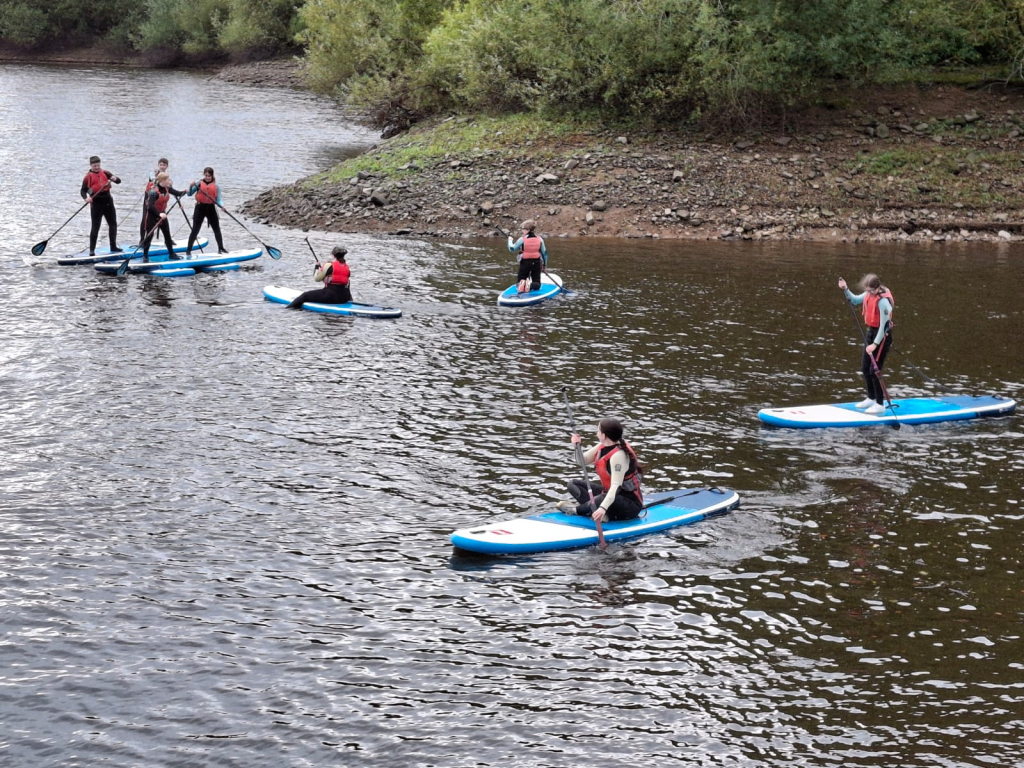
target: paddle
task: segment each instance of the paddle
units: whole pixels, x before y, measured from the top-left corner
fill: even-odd
[[[185,211],[183,206],[179,206],[181,211],[189,228],[191,239],[191,231],[193,227],[193,222]],[[205,254],[204,247],[197,242],[195,243],[198,247],[201,253]]]
[[[596,510],[597,506],[587,470],[582,447],[580,443],[575,443],[575,452],[578,463],[579,463],[588,492],[591,506]],[[568,399],[568,387],[562,386],[562,392],[570,423],[570,426],[573,434],[578,434],[574,420],[572,409]],[[602,523],[595,519],[595,524],[598,537],[598,542],[601,549],[605,549],[607,545],[604,537]]]
[[[234,221],[262,245],[272,259],[279,260],[282,256],[282,252],[278,249],[268,245],[261,240],[246,227],[229,211],[222,205],[215,201],[215,205],[222,210]]]
[[[894,420],[892,428],[897,431],[901,429],[901,425],[898,420],[895,409],[880,370],[875,360],[874,355],[865,351],[871,362],[873,372],[877,379],[883,392],[883,396],[888,404],[888,409],[891,413]],[[866,331],[852,303],[846,298],[844,292],[844,300],[851,312],[861,339],[866,341]],[[843,278],[839,278],[845,282]]]
[[[115,272],[116,276],[121,276],[126,273],[130,262],[137,254],[140,248],[144,245],[145,241],[153,237],[156,231],[160,226],[162,220],[158,218],[158,220],[143,239],[143,243],[136,245],[129,256],[120,264]],[[172,204],[172,208],[180,204],[180,198],[176,198],[174,203]],[[168,258],[170,258],[172,252],[168,252]]]
[[[48,238],[36,244],[31,248],[31,252],[34,256],[38,256],[42,255],[48,245],[48,241],[54,237],[83,210],[91,203],[87,201],[70,217]],[[102,192],[110,187],[109,180],[96,194]]]
[[[307,236],[304,240],[312,254],[315,260],[316,265],[319,267],[320,263],[319,259],[308,239]]]

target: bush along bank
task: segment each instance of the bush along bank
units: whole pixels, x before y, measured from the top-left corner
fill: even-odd
[[[533,217],[547,236],[583,236],[768,240],[912,241],[1017,240],[1024,236],[1024,93],[1007,90],[968,91],[948,85],[857,95],[855,110],[807,110],[784,131],[724,138],[682,131],[609,129],[579,123],[549,122],[530,116],[452,118],[417,127],[323,173],[265,193],[246,204],[246,213],[265,222],[296,228],[453,238],[488,236]]]

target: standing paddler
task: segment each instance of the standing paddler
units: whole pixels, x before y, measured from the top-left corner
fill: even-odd
[[[860,280],[860,287],[865,291],[860,294],[852,294],[843,278],[839,279],[838,286],[843,290],[848,301],[853,305],[861,305],[866,326],[862,364],[862,371],[865,381],[867,397],[855,406],[868,414],[879,415],[885,411],[884,401],[886,396],[884,385],[879,376],[893,342],[892,329],[893,325],[894,299],[890,290],[884,286],[876,274],[868,273]]]
[[[95,155],[90,157],[90,170],[84,177],[80,192],[82,198],[90,205],[91,221],[89,248],[89,255],[94,257],[101,222],[105,219],[108,226],[108,237],[111,253],[117,253],[123,250],[117,246],[117,219],[113,198],[110,192],[110,183],[121,184],[121,178],[101,168],[101,158]]]

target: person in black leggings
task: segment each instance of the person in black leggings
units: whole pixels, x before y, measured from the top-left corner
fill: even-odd
[[[143,242],[143,262],[149,262],[149,252],[153,238],[158,230],[162,233],[168,253],[168,257],[172,259],[180,258],[174,251],[174,246],[167,218],[167,214],[170,197],[181,198],[185,193],[173,188],[170,177],[165,173],[160,173],[156,176],[153,187],[146,193],[145,212],[145,217],[150,228]]]
[[[197,239],[204,220],[209,222],[209,226],[213,230],[220,254],[227,253],[223,240],[219,222],[217,207],[222,205],[220,189],[216,181],[213,167],[205,167],[202,181],[194,181],[190,186],[188,192],[190,196],[195,195],[196,201],[193,213],[193,223],[186,250],[186,258],[190,257],[193,246]]]
[[[862,371],[865,381],[867,397],[855,406],[871,416],[884,413],[885,388],[879,374],[883,367],[893,341],[894,298],[891,291],[883,285],[877,275],[869,273],[862,278],[860,285],[865,291],[860,294],[853,294],[841,277],[838,284],[852,305],[861,305],[867,329],[865,333],[865,345],[862,357]]]
[[[90,170],[84,177],[80,192],[82,199],[90,204],[91,224],[89,247],[90,256],[94,256],[101,223],[106,220],[108,227],[108,235],[111,253],[115,253],[123,251],[117,245],[117,219],[113,198],[110,192],[110,183],[121,184],[120,178],[108,171],[102,169],[99,156],[91,156],[90,161]]]
[[[326,265],[316,264],[314,272],[314,280],[324,283],[324,288],[305,291],[289,303],[288,308],[300,309],[306,302],[326,304],[343,304],[352,302],[352,297],[349,286],[350,270],[345,260],[347,249],[341,246],[335,246],[332,251],[334,261]]]

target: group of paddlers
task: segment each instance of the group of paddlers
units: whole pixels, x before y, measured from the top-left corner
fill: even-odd
[[[582,463],[594,466],[599,481],[573,479],[567,486],[573,499],[559,502],[558,507],[563,512],[591,517],[598,524],[605,520],[628,520],[638,517],[644,508],[641,481],[644,466],[625,438],[621,421],[605,417],[596,428],[597,444],[582,453]],[[146,187],[143,218],[140,228],[145,261],[153,235],[159,229],[163,234],[170,254],[174,254],[167,218],[170,197],[177,201],[185,194],[197,196],[186,256],[190,254],[204,220],[211,224],[221,253],[225,252],[216,209],[222,206],[213,168],[205,167],[203,179],[192,183],[186,193],[173,188],[167,171],[168,161],[161,157]],[[875,274],[866,274],[859,283],[864,292],[854,295],[841,277],[838,284],[852,305],[861,305],[866,327],[862,363],[867,397],[855,406],[875,416],[884,413],[886,394],[880,373],[891,347],[894,306],[894,296]],[[347,248],[338,245],[332,249],[332,261],[323,265],[317,258],[313,278],[325,287],[302,293],[288,305],[300,309],[304,303],[343,304],[352,302],[350,287],[351,270],[346,262]],[[90,170],[83,182],[81,196],[93,206],[89,253],[94,253],[101,220],[108,221],[111,250],[116,252],[116,215],[109,189],[111,183],[120,183],[120,178],[101,168],[100,157],[92,156]],[[548,255],[543,238],[536,233],[536,222],[531,219],[522,223],[522,236],[516,240],[508,235],[508,249],[518,257],[517,293],[539,290]],[[571,441],[576,451],[581,452],[581,436],[573,433]]]
[[[165,158],[160,158],[146,185],[143,195],[143,211],[140,226],[140,244],[143,254],[143,261],[148,261],[150,247],[154,236],[158,231],[162,234],[170,258],[177,258],[168,221],[170,210],[184,195],[195,196],[195,206],[190,224],[191,228],[185,256],[189,257],[204,222],[208,222],[215,235],[219,253],[226,253],[219,221],[218,208],[222,208],[221,192],[212,167],[205,168],[201,179],[194,180],[185,191],[175,189],[168,173],[169,161]],[[91,225],[89,247],[90,255],[94,257],[101,223],[105,220],[107,224],[110,249],[112,253],[124,252],[117,244],[117,215],[110,189],[111,184],[121,184],[121,178],[102,167],[100,156],[90,157],[90,169],[83,179],[80,195],[91,208]]]

